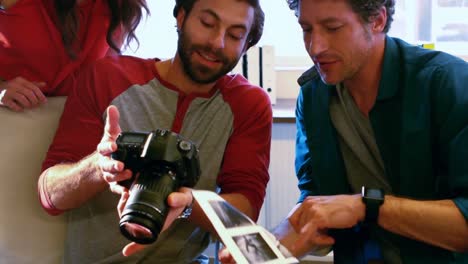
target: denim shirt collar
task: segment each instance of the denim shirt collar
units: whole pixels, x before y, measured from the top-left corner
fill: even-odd
[[[401,60],[398,48],[394,40],[386,35],[385,43],[385,47],[383,65],[377,100],[382,100],[389,99],[395,96],[397,92],[400,87],[399,82],[399,71],[401,71],[399,65]]]

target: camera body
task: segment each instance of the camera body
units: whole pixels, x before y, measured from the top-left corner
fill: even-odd
[[[200,168],[197,148],[195,144],[168,130],[158,129],[151,132],[122,132],[116,140],[117,150],[111,154],[112,158],[123,162],[126,169],[130,169],[133,173],[132,179],[118,183],[130,189],[130,195],[122,214],[119,225],[122,234],[132,241],[142,244],[149,244],[156,240],[162,228],[168,212],[167,196],[181,187],[192,187],[197,183],[200,176]]]

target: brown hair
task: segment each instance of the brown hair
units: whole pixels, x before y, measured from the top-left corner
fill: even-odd
[[[263,30],[265,17],[264,13],[260,5],[259,0],[246,0],[254,9],[254,20],[251,29],[247,38],[247,49],[257,44],[263,34]],[[173,12],[174,17],[176,17],[181,8],[185,10],[186,14],[189,14],[192,9],[194,4],[198,0],[176,0],[176,3]]]
[[[393,21],[393,16],[395,12],[395,0],[347,0],[354,12],[359,15],[362,20],[367,23],[371,21],[378,13],[381,8],[384,7],[386,8],[387,18],[387,22],[382,32],[387,33],[389,30]],[[286,0],[291,10],[295,11],[296,16],[298,15],[299,3],[300,0]]]
[[[108,45],[119,54],[121,51],[113,38],[115,30],[121,25],[123,29],[123,34],[122,39],[124,39],[126,47],[133,39],[139,44],[135,31],[143,16],[143,8],[148,15],[149,11],[145,0],[107,0],[108,5],[111,12],[110,24],[107,33],[106,37]],[[58,27],[61,33],[64,45],[70,57],[75,58],[80,48],[76,43],[79,26],[79,22],[76,11],[77,0],[55,0],[55,8],[59,22]]]

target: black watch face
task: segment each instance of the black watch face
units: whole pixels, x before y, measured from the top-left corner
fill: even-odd
[[[366,197],[376,199],[383,199],[383,194],[381,190],[379,189],[367,189],[366,192]]]

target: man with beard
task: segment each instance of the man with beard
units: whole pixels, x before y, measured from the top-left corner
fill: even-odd
[[[314,63],[313,67],[299,78],[301,88],[297,103],[296,171],[301,193],[298,203],[286,221],[300,235],[297,240],[289,239],[288,233],[278,228],[276,232],[296,255],[301,255],[309,250],[321,248],[333,249],[334,263],[468,263],[468,168],[466,160],[468,156],[468,63],[444,52],[423,49],[387,35],[395,9],[395,0],[287,0],[289,7],[295,11],[303,33],[305,47]]]
[[[167,203],[171,208],[163,230],[157,241],[143,249],[139,244],[131,243],[122,250],[129,241],[120,234],[118,226],[119,217],[115,207],[121,209],[129,195],[127,188],[115,183],[132,178],[132,172],[124,168],[124,163],[111,159],[110,154],[116,150],[116,139],[121,131],[152,131],[158,129],[170,130],[193,142],[198,146],[201,171],[200,179],[194,189],[218,190],[226,200],[253,219],[257,218],[264,198],[266,185],[269,179],[268,171],[272,116],[270,103],[267,95],[261,88],[251,85],[242,76],[226,74],[237,64],[240,57],[260,39],[263,30],[264,16],[258,0],[177,0],[174,10],[179,36],[177,54],[170,60],[144,59],[126,56],[103,59],[80,75],[81,88],[69,96],[58,130],[43,165],[43,172],[39,178],[38,187],[41,203],[47,212],[53,215],[68,211],[69,219],[64,263],[209,263],[200,255],[210,241],[209,228],[200,207],[195,204],[189,219],[176,219],[186,206],[192,205],[193,199],[189,188],[182,188],[168,197]],[[119,197],[111,192],[122,194],[119,203]]]

